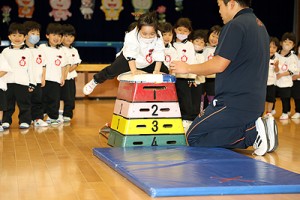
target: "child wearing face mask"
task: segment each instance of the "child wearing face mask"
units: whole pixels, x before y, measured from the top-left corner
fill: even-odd
[[[176,89],[180,108],[182,117],[184,130],[187,131],[190,125],[199,113],[195,114],[193,110],[193,98],[192,87],[195,87],[194,83],[195,83],[196,74],[176,74]],[[174,27],[175,36],[173,45],[177,51],[178,55],[178,60],[185,62],[189,64],[196,64],[196,58],[195,51],[193,43],[188,40],[188,37],[192,31],[192,24],[189,18],[179,18],[175,24]]]
[[[158,29],[158,23],[157,18],[155,12],[149,12],[141,15],[138,20],[136,27],[125,35],[124,45],[121,53],[116,59],[113,63],[94,75],[92,80],[84,86],[83,91],[84,95],[89,95],[94,89],[97,85],[102,83],[108,79],[112,79],[121,74],[130,71],[134,75],[140,74],[146,72],[156,74],[163,72],[164,73],[169,73],[168,68],[163,64],[164,58],[164,45],[161,33]]]
[[[2,127],[7,130],[11,125],[12,121],[12,116],[15,110],[16,103],[18,105],[19,111],[19,129],[29,129],[31,122],[31,94],[36,86],[32,63],[33,59],[31,51],[24,44],[26,32],[24,25],[19,23],[11,23],[8,29],[8,37],[10,41],[10,46],[6,48],[2,51],[2,55],[4,56],[8,63],[11,69],[11,71],[7,73],[6,77],[7,83],[6,97],[7,101],[7,109],[4,113]]]
[[[205,48],[204,49],[204,53],[205,61],[211,60],[214,55],[214,53],[218,44],[218,41],[219,35],[221,31],[221,26],[217,25],[213,25],[208,32],[207,37],[207,44]],[[216,74],[211,74],[213,75],[206,76],[206,81],[204,85],[205,95],[205,107],[212,101],[215,95],[215,80]]]
[[[23,23],[24,26],[26,31],[25,42],[26,47],[32,52],[33,58],[33,63],[32,61],[33,66],[34,76],[37,84],[34,91],[32,92],[31,97],[31,114],[32,118],[31,118],[35,127],[47,127],[48,125],[47,123],[43,121],[43,116],[42,93],[42,89],[45,85],[45,74],[46,70],[45,65],[45,56],[43,52],[39,48],[38,50],[38,45],[37,45],[40,40],[40,31],[41,27],[40,24],[34,21],[27,21]]]
[[[287,33],[284,33],[281,40],[281,44],[282,48],[279,52],[279,57],[278,55],[279,62],[278,66],[279,70],[277,74],[276,75],[277,80],[276,81],[276,93],[278,97],[280,97],[282,104],[282,114],[279,119],[282,120],[287,120],[289,117],[288,113],[290,112],[291,107],[290,103],[291,93],[291,89],[293,85],[293,81],[292,77],[297,74],[297,67],[298,61],[297,57],[294,53],[293,50],[296,42],[296,38],[295,34],[290,32],[285,32]]]
[[[295,107],[295,114],[290,118],[293,119],[300,119],[300,42],[298,42],[297,49],[296,48],[296,53],[298,60],[297,68],[296,72],[292,77],[293,81],[292,92],[292,98],[294,99]]]
[[[193,105],[194,109],[193,110],[196,114],[203,113],[204,107],[204,95],[203,97],[204,90],[205,76],[199,75],[197,75],[195,79],[194,87],[190,88],[192,89],[192,97]],[[196,55],[196,63],[202,63],[206,60],[205,59],[203,52],[207,42],[207,30],[198,29],[198,30],[193,31],[189,37],[190,41],[193,43]]]

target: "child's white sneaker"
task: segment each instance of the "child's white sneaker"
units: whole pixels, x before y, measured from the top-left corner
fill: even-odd
[[[63,119],[64,122],[70,122],[71,120],[71,118],[69,117],[64,116]]]
[[[2,122],[2,126],[4,129],[8,129],[10,126],[10,124],[8,122],[4,122],[3,124]]]
[[[182,120],[183,126],[185,132],[186,134],[188,130],[193,121],[187,120]]]
[[[24,122],[20,124],[19,127],[21,129],[27,129],[31,126],[27,123],[24,123]]]
[[[272,110],[271,113],[273,115],[277,114],[276,113],[276,110]]]
[[[57,119],[51,119],[49,116],[46,121],[47,123],[53,125],[57,125],[61,123],[61,121]]]
[[[0,132],[4,132],[4,127],[3,129],[2,125],[0,125]]]
[[[291,118],[292,119],[300,119],[300,113],[296,112]]]
[[[94,89],[97,85],[97,84],[94,80],[93,78],[92,80],[87,83],[83,88],[83,93],[86,95],[88,95],[92,93]]]
[[[269,112],[265,114],[264,117],[272,117],[273,116],[271,112]]]
[[[289,117],[289,115],[285,113],[282,113],[282,114],[279,119],[282,120],[287,120]]]
[[[62,123],[64,122],[64,118],[62,114],[59,114],[58,120],[61,124]]]
[[[48,125],[48,123],[47,123],[41,119],[37,119],[35,120],[34,121],[34,126],[37,127],[47,127]]]
[[[267,131],[267,126],[264,120],[260,117],[255,122],[257,132],[258,132],[256,139],[253,145],[254,150],[255,148],[254,154],[261,156],[265,155],[268,152],[269,148],[269,140],[267,135],[268,129]]]

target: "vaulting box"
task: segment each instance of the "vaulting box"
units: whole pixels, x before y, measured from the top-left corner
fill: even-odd
[[[125,135],[133,135],[154,134],[184,134],[184,131],[181,118],[162,118],[134,119],[127,119],[121,116],[113,114],[111,126],[112,129],[117,131]]]
[[[175,85],[174,83],[136,83],[121,81],[119,85],[118,90],[117,99],[125,100],[131,102],[162,102],[166,101],[171,102],[177,102],[178,100]]]

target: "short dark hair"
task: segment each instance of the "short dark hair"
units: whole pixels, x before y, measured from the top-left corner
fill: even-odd
[[[234,0],[239,4],[241,5],[239,6],[246,7],[250,7],[251,5],[251,1],[253,0]],[[230,0],[223,0],[224,4],[227,5]]]
[[[167,22],[162,22],[158,24],[158,28],[160,32],[161,31],[162,34],[168,32],[173,32],[173,27],[171,23]]]
[[[209,29],[209,30],[207,34],[207,41],[208,41],[211,34],[214,33],[215,33],[219,35],[221,31],[222,27],[219,25],[215,25],[213,26]]]
[[[276,37],[270,37],[270,44],[272,41],[279,50],[280,47],[280,42],[278,38]]]
[[[63,26],[62,24],[63,35],[71,35],[75,37],[76,37],[76,31],[73,25],[69,24],[64,24]]]
[[[25,28],[23,24],[21,23],[13,22],[15,23],[11,23],[8,29],[8,35],[14,34],[16,33],[23,34],[25,37],[26,33]]]
[[[26,32],[27,35],[29,31],[35,30],[40,31],[41,29],[41,25],[38,23],[34,21],[25,21],[23,24],[25,28]]]
[[[295,46],[296,44],[296,35],[292,32],[288,32],[284,33],[281,39],[282,42],[288,39],[294,42]]]
[[[143,26],[152,26],[154,29],[158,37],[159,37],[157,30],[158,32],[158,23],[156,13],[157,12],[153,11],[151,12],[147,12],[141,15],[138,20],[137,23],[137,31],[139,32]]]
[[[203,39],[206,44],[207,42],[207,36],[208,30],[200,29],[198,29],[194,31],[190,34],[189,39],[193,41],[197,39]]]
[[[133,30],[137,25],[137,21],[133,21],[135,22],[130,23],[128,27],[127,28],[127,32],[129,32]]]
[[[175,22],[174,29],[175,29],[179,27],[184,27],[190,30],[191,33],[193,31],[192,24],[191,20],[188,18],[179,18],[176,23]]]
[[[46,33],[47,35],[52,34],[57,34],[62,35],[63,33],[62,29],[62,25],[58,23],[49,23],[46,29]]]

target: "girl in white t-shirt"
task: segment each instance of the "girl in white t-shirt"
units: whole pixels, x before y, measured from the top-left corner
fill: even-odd
[[[182,74],[176,73],[176,88],[178,99],[179,104],[182,117],[184,130],[187,131],[190,125],[197,115],[193,112],[192,91],[193,84],[190,84],[195,82],[196,74]],[[189,18],[179,18],[175,24],[174,27],[175,36],[173,45],[177,51],[178,55],[178,60],[190,64],[196,64],[196,56],[194,47],[193,43],[188,40],[188,37],[192,31],[192,26],[191,22]]]
[[[193,109],[194,113],[198,115],[199,113],[202,115],[204,111],[204,92],[205,76],[199,75],[197,75],[193,84],[194,87],[191,87],[192,91],[192,99]],[[208,31],[199,29],[194,31],[193,31],[189,38],[192,43],[193,43],[195,51],[196,57],[196,63],[199,64],[204,62],[205,61],[204,52],[203,54],[207,41],[207,32]]]
[[[292,76],[297,74],[297,68],[298,60],[296,55],[295,55],[293,50],[296,42],[296,37],[294,33],[287,32],[282,36],[281,43],[282,48],[279,52],[279,57],[278,55],[279,63],[279,70],[276,76],[277,77],[276,84],[276,93],[278,97],[280,97],[282,104],[282,114],[279,119],[282,120],[286,120],[289,118],[289,114],[291,107],[290,103],[291,93],[291,89],[293,85],[293,80]]]
[[[280,47],[280,43],[278,38],[274,37],[270,37],[270,53],[269,70],[267,83],[266,102],[266,113],[265,111],[266,116],[271,115],[272,115],[272,110],[274,106],[276,99],[276,85],[275,87],[276,79],[276,73],[280,72],[278,67],[279,61],[278,56],[279,56],[277,52]]]
[[[169,68],[170,63],[174,60],[178,60],[178,55],[177,51],[174,47],[172,42],[174,34],[173,30],[173,26],[168,22],[164,22],[159,24],[159,29],[161,32],[165,48],[164,51],[164,55],[165,59],[164,60],[164,64]]]
[[[134,29],[126,34],[123,49],[122,47],[122,52],[111,65],[110,65],[94,75],[92,80],[84,86],[83,91],[84,95],[89,95],[94,89],[97,85],[102,83],[108,79],[112,79],[121,74],[130,71],[134,75],[140,74],[146,72],[156,74],[163,72],[164,73],[168,73],[169,71],[167,67],[163,64],[164,60],[164,45],[161,33],[158,29],[158,24],[155,12],[148,12],[140,16]]]
[[[221,26],[217,25],[213,25],[208,32],[207,39],[207,44],[205,48],[203,53],[206,61],[211,60],[214,55],[218,42],[219,35],[221,31]],[[214,74],[206,76],[206,81],[204,85],[205,95],[205,107],[214,99],[215,93],[215,80],[216,74]],[[207,99],[207,103],[206,101]]]

